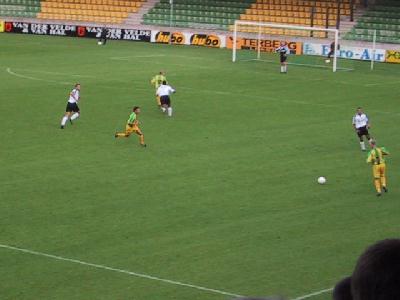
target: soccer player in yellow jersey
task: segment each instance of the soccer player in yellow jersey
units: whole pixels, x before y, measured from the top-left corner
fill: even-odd
[[[167,81],[164,71],[160,71],[159,74],[155,75],[151,80],[151,84],[154,85],[156,92],[158,88],[163,82],[163,81]],[[158,107],[161,107],[161,102],[160,98],[156,93],[156,99]]]
[[[386,167],[385,160],[384,156],[389,155],[389,152],[383,147],[379,147],[376,145],[376,141],[372,140],[370,142],[371,148],[372,148],[368,154],[367,163],[371,163],[373,168],[374,183],[377,191],[377,196],[381,196],[383,188],[383,192],[388,192],[386,180]]]
[[[146,147],[146,145],[144,141],[144,136],[142,132],[139,127],[138,115],[140,114],[140,107],[136,106],[132,108],[134,109],[130,115],[126,125],[125,132],[121,133],[116,132],[115,134],[115,138],[124,137],[129,137],[132,133],[136,133],[139,137],[140,145],[144,147]]]

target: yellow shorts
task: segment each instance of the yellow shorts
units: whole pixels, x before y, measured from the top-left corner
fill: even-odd
[[[125,132],[127,134],[135,133],[141,135],[142,133],[140,129],[137,125],[129,126],[131,125],[126,125]]]
[[[378,178],[383,177],[385,176],[386,166],[385,164],[379,164],[377,165],[373,165],[373,174],[374,178]]]

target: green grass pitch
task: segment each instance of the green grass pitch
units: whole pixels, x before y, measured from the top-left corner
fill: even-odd
[[[284,295],[290,299],[332,287],[337,280],[350,273],[361,250],[376,240],[399,235],[399,125],[400,117],[398,80],[400,73],[399,65],[377,64],[374,72],[369,72],[369,63],[346,61],[355,71],[332,73],[328,69],[290,66],[288,75],[280,75],[278,64],[249,61],[230,62],[231,52],[227,50],[112,41],[104,47],[97,46],[96,40],[2,34],[0,38],[0,116],[0,167],[0,244],[16,247],[242,295]],[[231,298],[226,295],[111,271],[0,247],[0,299],[170,299],[222,300]],[[371,169],[351,127],[351,119],[356,106],[363,106],[371,119],[373,136],[392,153],[388,162],[389,193],[378,199],[373,188]],[[172,98],[174,117],[169,119],[157,110],[150,78],[162,69],[166,71],[168,79],[178,92]],[[132,105],[142,106],[141,125],[148,147],[141,148],[136,137],[114,140],[115,129],[123,129]],[[72,84],[79,81],[82,85],[81,118],[61,131],[59,125]],[[315,180],[321,175],[327,177],[328,183],[321,187]],[[329,292],[312,298],[316,300],[330,299]],[[317,58],[297,58],[306,62]]]

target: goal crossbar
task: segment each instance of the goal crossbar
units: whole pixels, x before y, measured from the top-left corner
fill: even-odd
[[[334,33],[335,39],[335,50],[333,54],[333,72],[337,72],[337,55],[339,35],[339,30],[331,28],[313,27],[301,26],[282,24],[272,23],[268,23],[256,22],[236,20],[234,24],[233,44],[233,48],[232,61],[235,62],[236,60],[237,42],[237,38],[238,25],[248,25],[260,28],[259,29],[258,34],[258,43],[260,43],[261,32],[260,29],[261,27],[278,28],[284,29],[301,30],[313,31],[330,32]]]

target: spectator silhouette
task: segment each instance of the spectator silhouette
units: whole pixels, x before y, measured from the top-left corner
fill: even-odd
[[[378,242],[367,248],[363,254],[359,258],[353,273],[351,277],[348,277],[338,282],[333,291],[333,300],[400,300],[400,239],[387,239]]]

